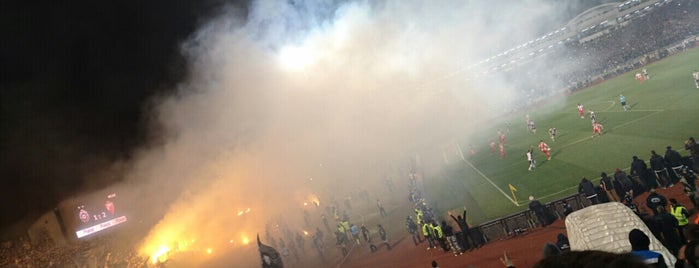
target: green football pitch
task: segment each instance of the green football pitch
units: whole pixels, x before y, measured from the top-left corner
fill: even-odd
[[[426,191],[437,212],[444,213],[448,210],[461,210],[465,204],[469,212],[469,219],[475,224],[527,209],[528,196],[532,195],[544,203],[577,193],[577,186],[583,176],[598,184],[601,171],[612,175],[617,167],[628,172],[633,155],[648,161],[651,149],[664,156],[666,146],[671,146],[684,156],[688,154],[682,145],[689,136],[699,137],[699,91],[694,84],[692,72],[699,68],[699,49],[693,49],[645,66],[651,78],[641,84],[633,78],[638,69],[567,96],[556,97],[548,103],[509,118],[503,118],[501,123],[495,128],[471,135],[468,140],[458,140],[465,158],[450,162],[444,170],[432,176],[433,183],[426,183]],[[502,160],[497,152],[492,155],[488,147],[491,141],[497,141],[497,130],[506,131],[506,121],[510,122],[505,148],[508,156]],[[595,112],[597,120],[604,126],[601,137],[592,138],[592,128],[588,113],[590,109]],[[525,153],[529,147],[533,147],[537,166],[533,171],[529,171]],[[549,162],[538,148],[539,140],[544,140],[551,148],[552,158]],[[524,117],[528,113],[538,128],[535,134],[527,131]],[[619,94],[624,94],[630,110],[625,112],[619,102]],[[584,120],[578,116],[577,104],[582,102],[586,112]],[[547,132],[551,126],[557,129],[556,140],[552,142]],[[477,152],[471,156],[468,148],[469,143]],[[516,189],[513,197],[510,184]]]

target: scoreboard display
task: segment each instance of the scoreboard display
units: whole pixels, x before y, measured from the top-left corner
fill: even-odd
[[[75,222],[77,227],[76,234],[77,238],[82,238],[105,230],[126,222],[127,218],[120,209],[116,193],[109,193],[108,195],[92,198],[87,202],[81,202],[76,204],[73,214],[72,222]]]

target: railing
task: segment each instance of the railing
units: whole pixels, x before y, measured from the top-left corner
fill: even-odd
[[[513,214],[500,218],[485,222],[478,226],[472,228],[479,228],[484,237],[484,240],[488,242],[506,239],[534,229],[542,224],[532,211],[528,210]],[[565,202],[571,206],[575,210],[581,209],[590,205],[590,201],[581,194],[576,194],[544,204],[546,208],[553,212],[557,219],[561,219],[565,216],[563,212],[563,203]]]

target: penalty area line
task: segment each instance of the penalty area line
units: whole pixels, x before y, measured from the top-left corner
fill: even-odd
[[[504,196],[514,204],[517,206],[520,206],[520,204],[514,200],[504,191],[500,188],[488,177],[467,160],[462,158],[462,162],[463,161],[467,164],[474,170],[483,178],[496,189]]]

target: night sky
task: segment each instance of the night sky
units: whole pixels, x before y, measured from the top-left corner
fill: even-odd
[[[112,163],[127,161],[136,148],[157,140],[158,133],[148,125],[148,100],[154,96],[171,92],[178,82],[184,81],[187,74],[187,59],[181,55],[179,47],[195,30],[228,4],[240,9],[244,17],[250,1],[236,0],[200,0],[182,1],[157,0],[151,1],[21,1],[13,4],[0,3],[0,30],[3,34],[0,43],[0,148],[0,197],[0,229],[32,212],[42,212],[52,208],[61,200],[80,191],[100,188],[120,180],[119,176],[100,176],[100,171],[108,170]],[[573,1],[567,13],[571,17],[592,6],[606,1]]]
[[[0,44],[2,71],[0,82],[0,176],[2,183],[0,190],[0,228],[32,212],[42,212],[54,207],[57,202],[79,190],[95,189],[119,180],[118,176],[106,177],[94,176],[116,161],[128,159],[135,148],[149,142],[156,133],[147,129],[148,98],[158,94],[167,94],[187,73],[187,60],[180,54],[179,45],[203,23],[226,4],[245,9],[246,1],[200,0],[196,1],[157,1],[19,1],[13,4],[0,4],[0,31],[4,34]]]

